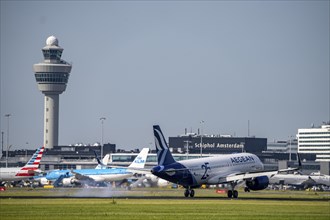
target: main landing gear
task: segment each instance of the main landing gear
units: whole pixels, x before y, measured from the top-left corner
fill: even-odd
[[[237,181],[233,182],[231,182],[230,185],[231,185],[231,189],[229,190],[228,190],[227,194],[228,198],[238,198],[238,192],[239,191],[235,190],[235,188],[237,185]]]
[[[193,197],[194,197],[195,193],[196,192],[192,189],[186,189],[184,193],[185,198],[186,197],[190,197],[188,196]]]
[[[228,190],[227,194],[228,198],[238,198],[238,191],[236,190]]]

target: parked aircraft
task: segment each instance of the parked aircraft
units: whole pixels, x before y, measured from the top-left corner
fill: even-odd
[[[65,169],[67,170],[61,170],[55,169],[57,170],[52,170],[47,172],[43,172],[43,173],[33,177],[35,182],[37,182],[42,185],[48,185],[55,182],[56,181],[55,185],[60,184],[62,184],[62,180],[66,177],[70,177],[69,176],[71,170]],[[94,168],[97,169],[107,169],[109,168],[107,165],[109,161],[110,155],[108,154],[106,154],[102,160],[102,162],[98,157],[95,151],[94,152],[95,156],[98,163],[98,165]]]
[[[149,187],[165,187],[169,185],[170,184],[169,181],[162,179],[150,173],[150,169],[147,173],[147,170],[146,172],[143,176],[139,178],[133,183],[129,186],[132,188],[140,186]]]
[[[38,168],[44,151],[44,147],[39,147],[36,151],[26,164],[22,167],[20,167],[0,168],[0,181],[18,181],[26,179],[28,179],[34,176],[36,172],[39,172]]]
[[[325,175],[317,174],[313,173],[309,175],[306,175],[296,172],[292,174],[283,173],[279,173],[274,175],[269,179],[269,183],[271,184],[286,185],[292,186],[299,189],[304,189],[311,188],[314,186],[330,186],[330,177],[329,175]]]
[[[263,170],[264,166],[260,160],[256,155],[249,153],[241,153],[194,159],[184,160],[178,162],[174,160],[163,135],[162,131],[158,125],[154,125],[153,128],[157,155],[158,165],[152,168],[152,174],[176,184],[182,185],[186,189],[184,193],[185,197],[194,197],[195,193],[193,188],[199,188],[202,184],[211,185],[215,185],[224,183],[228,183],[231,187],[226,194],[230,198],[238,198],[238,191],[234,189],[237,185],[244,182],[246,186],[246,191],[251,190],[261,190],[267,188],[269,181],[269,176],[276,174],[279,171],[270,171],[266,172]]]
[[[74,184],[85,184],[89,185],[92,184],[94,185],[98,183],[103,183],[115,181],[120,181],[130,177],[139,172],[139,168],[143,172],[142,170],[144,167],[149,149],[148,148],[144,148],[135,159],[128,167],[124,168],[116,168],[112,167],[104,168],[104,164],[100,169],[86,169],[64,170],[55,170],[48,172],[45,178],[49,181],[53,182],[54,187],[59,185],[68,186]]]

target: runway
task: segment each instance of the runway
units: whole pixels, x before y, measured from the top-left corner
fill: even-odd
[[[119,199],[142,200],[184,200],[188,201],[193,200],[222,200],[220,201],[242,200],[289,201],[330,201],[330,192],[317,192],[295,191],[272,191],[268,190],[246,193],[240,191],[238,199],[231,198],[227,198],[225,191],[220,191],[223,193],[219,193],[214,189],[196,189],[195,197],[183,197],[183,189],[169,189],[147,188],[128,190],[113,188],[54,188],[50,189],[38,188],[34,189],[26,188],[10,188],[3,192],[0,192],[0,199]]]
[[[271,201],[330,201],[330,197],[326,198],[281,198],[263,197],[265,198],[257,197],[249,197],[235,198],[237,199],[231,198],[231,199],[224,197],[194,197],[192,198],[188,197],[188,198],[181,196],[183,197],[169,196],[118,196],[106,197],[84,196],[0,196],[0,199],[119,199],[142,200],[190,200],[223,200],[221,201],[229,200],[227,201],[234,200],[257,200],[262,201],[260,200]]]

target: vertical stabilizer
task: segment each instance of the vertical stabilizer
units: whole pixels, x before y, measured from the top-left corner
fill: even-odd
[[[157,154],[158,165],[166,165],[174,163],[175,161],[169,149],[159,125],[154,125],[153,127],[154,133],[156,150]]]
[[[108,162],[109,162],[110,156],[109,154],[106,154],[102,160],[102,163],[107,166]]]
[[[27,163],[21,170],[37,170],[40,164],[41,159],[44,151],[44,147],[41,147],[36,150],[36,151]]]
[[[98,165],[94,168],[97,169],[105,169],[109,168],[107,166],[110,156],[109,154],[105,155],[103,159],[102,158],[102,162],[100,159],[97,155],[96,151],[94,151],[95,156],[98,163]]]
[[[147,157],[149,150],[149,148],[143,148],[141,151],[134,160],[129,166],[129,168],[142,168],[140,169],[144,168]]]
[[[20,177],[32,177],[34,176],[36,171],[38,171],[38,170],[42,156],[44,151],[44,147],[39,147],[30,159],[25,166],[24,166],[17,172],[15,176]]]

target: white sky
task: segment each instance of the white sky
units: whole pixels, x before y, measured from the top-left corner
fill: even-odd
[[[43,1],[1,1],[1,64],[1,131],[5,132],[4,141],[6,147],[7,121],[4,114],[11,113],[9,139],[14,149],[28,148],[34,149],[43,144],[43,94],[37,89],[32,66],[43,60],[41,50],[48,36],[55,35],[59,40],[59,45],[64,48],[62,58],[73,65],[67,89],[60,97],[60,126],[59,145],[65,145],[79,142],[88,143],[101,142],[101,126],[100,117],[106,117],[104,124],[104,142],[111,142],[124,149],[142,148],[153,143],[152,124],[159,124],[166,137],[182,134],[185,128],[194,132],[200,127],[200,121],[204,120],[204,134],[229,134],[246,137],[248,120],[250,121],[250,134],[275,140],[284,140],[297,133],[297,129],[317,125],[330,120],[329,99],[329,1],[152,1]]]

